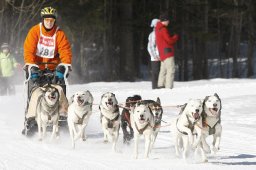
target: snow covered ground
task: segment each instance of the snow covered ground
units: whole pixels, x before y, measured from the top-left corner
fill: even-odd
[[[40,169],[44,170],[57,169],[106,169],[110,170],[117,169],[141,169],[145,170],[184,169],[196,170],[201,169],[230,169],[256,169],[256,137],[255,133],[256,129],[256,80],[252,79],[213,79],[211,80],[205,80],[186,82],[175,82],[175,89],[165,89],[151,90],[151,82],[115,82],[111,83],[101,82],[69,86],[68,96],[79,90],[89,89],[93,95],[95,100],[93,108],[93,113],[86,131],[88,138],[86,142],[77,141],[75,151],[71,147],[71,143],[67,129],[61,129],[59,140],[50,141],[50,136],[49,134],[43,142],[38,141],[37,136],[28,139],[20,134],[23,127],[24,115],[24,107],[23,86],[16,86],[17,94],[14,96],[0,96],[0,170],[8,169],[9,170],[30,170]],[[221,150],[215,155],[208,155],[209,163],[194,163],[191,157],[187,162],[175,156],[174,145],[173,139],[170,133],[170,126],[162,127],[162,128],[149,159],[143,159],[144,145],[144,141],[141,137],[139,153],[139,158],[136,160],[132,158],[133,148],[133,142],[130,146],[122,144],[122,133],[120,128],[118,147],[119,152],[115,153],[111,151],[111,144],[107,144],[103,143],[103,135],[100,124],[98,105],[100,100],[101,95],[108,91],[115,93],[119,103],[124,103],[127,97],[136,94],[141,95],[143,99],[155,99],[159,96],[164,107],[164,113],[163,120],[168,122],[178,114],[180,110],[172,106],[186,103],[191,98],[203,98],[208,95],[216,93],[221,97],[223,106],[222,115],[223,134],[221,144]]]

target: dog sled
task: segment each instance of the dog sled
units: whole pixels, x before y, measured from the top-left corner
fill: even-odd
[[[43,97],[43,93],[39,92],[41,87],[42,88],[47,86],[51,86],[58,89],[58,90],[61,94],[60,95],[68,106],[66,95],[66,92],[67,80],[69,69],[69,65],[63,64],[59,64],[54,71],[48,69],[47,65],[51,64],[55,64],[56,66],[56,63],[39,63],[45,65],[47,69],[41,70],[39,69],[38,65],[33,64],[29,65],[25,65],[24,69],[25,71],[25,77],[26,79],[24,83],[24,88],[26,99],[25,110],[25,114],[24,129],[22,130],[22,134],[26,136],[33,136],[33,135],[38,129],[36,119],[36,112],[39,99]],[[67,116],[64,114],[60,114],[59,112],[59,119],[58,121],[59,127],[66,127],[67,125]],[[30,116],[31,113],[35,115],[34,116]]]

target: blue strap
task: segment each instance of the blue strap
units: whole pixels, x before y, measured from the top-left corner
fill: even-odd
[[[37,79],[39,77],[38,74],[39,73],[32,73],[31,75],[31,79]]]
[[[59,78],[64,78],[64,74],[58,71],[56,71],[56,76]]]

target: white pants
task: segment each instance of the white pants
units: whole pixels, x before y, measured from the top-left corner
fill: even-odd
[[[173,88],[173,85],[175,73],[175,65],[174,56],[168,58],[163,61],[161,61],[161,65],[159,74],[158,83],[158,87],[163,87],[171,89]]]

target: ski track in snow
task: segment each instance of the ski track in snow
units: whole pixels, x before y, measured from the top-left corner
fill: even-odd
[[[30,170],[40,169],[44,170],[59,169],[104,169],[108,170],[119,169],[157,169],[161,170],[166,169],[237,169],[256,169],[256,137],[255,133],[256,127],[256,80],[246,79],[215,79],[186,82],[175,82],[175,88],[171,90],[165,89],[151,90],[151,82],[136,82],[132,83],[124,82],[119,83],[117,82],[109,83],[101,82],[69,86],[68,97],[78,90],[90,90],[94,97],[93,114],[86,129],[86,133],[88,138],[85,142],[79,141],[76,142],[76,148],[72,150],[68,130],[64,128],[60,128],[60,138],[50,142],[50,133],[47,133],[46,139],[42,142],[38,141],[37,134],[31,138],[27,138],[21,135],[21,131],[23,127],[24,115],[24,105],[23,86],[16,86],[17,94],[14,96],[0,96],[0,170]],[[137,160],[133,159],[133,141],[129,146],[122,143],[122,132],[121,128],[117,147],[119,151],[115,154],[111,149],[112,144],[108,143],[103,143],[103,134],[100,124],[98,105],[100,101],[101,95],[108,91],[115,93],[119,103],[124,103],[127,97],[136,94],[141,95],[143,99],[151,99],[155,100],[159,96],[164,107],[163,120],[169,123],[179,113],[179,109],[174,106],[186,103],[191,98],[199,98],[204,99],[205,96],[214,94],[216,91],[222,100],[222,119],[223,131],[220,151],[215,155],[208,155],[209,163],[195,163],[192,156],[186,161],[175,156],[174,142],[170,132],[170,126],[163,127],[157,137],[156,142],[149,159],[143,159],[144,149],[144,140],[141,135],[139,147],[139,155]],[[211,142],[211,136],[206,141]]]

